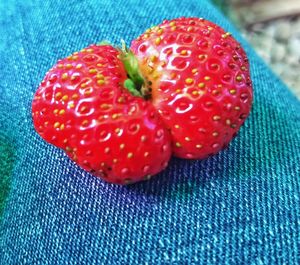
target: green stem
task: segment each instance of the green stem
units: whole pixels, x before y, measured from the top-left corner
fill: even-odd
[[[124,83],[124,87],[133,95],[135,96],[142,97],[142,95],[138,89],[136,89],[136,87],[132,79],[126,79]]]
[[[143,96],[141,91],[142,87],[144,84],[144,79],[141,74],[139,68],[138,61],[133,52],[129,50],[126,46],[124,41],[122,39],[121,60],[129,77],[124,83],[125,88],[127,88],[130,92],[132,94],[136,96]]]

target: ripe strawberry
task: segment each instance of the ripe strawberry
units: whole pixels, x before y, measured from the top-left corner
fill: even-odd
[[[110,182],[121,184],[136,182],[157,173],[166,167],[171,155],[171,149],[176,156],[184,158],[200,159],[216,153],[226,146],[237,132],[249,114],[252,102],[252,87],[250,78],[248,61],[245,53],[236,40],[212,22],[196,18],[181,18],[170,21],[165,21],[160,25],[149,29],[132,43],[131,50],[123,49],[116,49],[109,45],[93,45],[58,62],[47,74],[36,93],[32,106],[34,126],[40,135],[47,141],[65,150],[67,154],[83,168]]]
[[[123,64],[118,57],[121,53],[111,46],[106,45],[102,46],[92,45],[85,49],[59,61],[46,75],[35,95],[32,105],[32,112],[34,125],[39,134],[48,142],[64,150],[68,155],[72,159],[83,168],[109,182],[121,184],[139,181],[157,173],[166,167],[171,155],[170,137],[169,133],[164,127],[159,116],[152,105],[140,97],[133,96],[123,85],[127,77]]]
[[[226,146],[237,132],[250,112],[252,101],[252,87],[250,78],[248,60],[244,51],[236,40],[218,26],[206,20],[197,18],[179,18],[171,21],[165,21],[160,25],[153,27],[132,42],[131,49],[137,58],[141,74],[146,81],[142,90],[144,94],[147,94],[154,106],[160,114],[167,128],[171,131],[174,154],[179,157],[186,158],[200,159],[216,153]]]

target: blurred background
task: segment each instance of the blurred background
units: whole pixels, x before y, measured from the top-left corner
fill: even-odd
[[[250,42],[257,52],[266,62],[272,68],[274,72],[278,74],[290,88],[296,96],[300,99],[300,0],[215,0],[216,3],[222,10],[235,24],[239,28],[246,39]]]

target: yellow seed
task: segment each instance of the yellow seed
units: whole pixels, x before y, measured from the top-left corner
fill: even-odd
[[[123,143],[121,144],[120,145],[120,149],[124,149],[125,148],[125,144]]]
[[[172,26],[171,29],[171,31],[174,31],[178,28],[176,26]]]
[[[92,88],[88,89],[84,91],[84,95],[88,96],[89,95],[92,93]]]
[[[154,69],[150,67],[147,68],[148,70],[147,69],[148,73],[149,74],[153,73]]]
[[[199,91],[194,90],[193,92],[192,90],[192,95],[195,95],[196,96],[200,94]]]
[[[56,114],[60,111],[58,109],[54,109],[53,113]]]
[[[66,64],[66,68],[69,69],[71,69],[72,68],[72,64]],[[71,58],[72,58],[72,57],[71,56]]]
[[[86,126],[88,124],[88,120],[84,120],[82,123],[83,126]]]
[[[71,147],[67,146],[66,147],[66,151],[68,152],[72,152],[73,150]]]
[[[230,125],[231,124],[231,120],[230,119],[226,119],[226,125]]]
[[[72,95],[72,99],[76,99],[80,96],[79,95],[75,93],[75,94]]]
[[[163,33],[163,29],[161,28],[159,28],[157,32],[158,35],[161,35]]]
[[[230,32],[226,32],[228,33],[222,34],[222,38],[226,38],[232,34]]]
[[[80,69],[82,66],[82,64],[77,64],[75,68],[78,69]]]
[[[196,147],[197,149],[201,149],[203,145],[199,144],[197,144]]]
[[[209,81],[210,79],[210,77],[209,76],[205,76],[204,79],[204,80]]]
[[[186,55],[187,54],[187,50],[183,50],[179,53],[182,55]]]
[[[127,154],[127,158],[129,158],[129,159],[133,157],[133,153],[131,152]]]
[[[172,72],[170,76],[172,78],[170,79],[175,79],[176,75],[176,73]]]
[[[62,108],[59,112],[60,116],[61,115],[65,114],[65,110],[63,109]]]
[[[118,99],[118,103],[124,103],[125,102],[124,97],[119,97]]]
[[[152,77],[154,78],[152,79],[156,79],[160,76],[159,75],[158,73],[154,73]]]
[[[142,137],[141,135],[141,141],[144,142],[145,142],[147,138],[144,134]]]
[[[185,137],[186,142],[187,141],[188,141],[192,140],[188,137]]]
[[[101,104],[100,108],[103,109],[109,109],[110,107],[110,105],[105,103]]]
[[[63,68],[63,64],[58,64],[58,68],[61,68],[59,69]]]
[[[103,79],[104,78],[103,74],[97,74],[96,77],[98,79]]]
[[[62,76],[62,80],[66,80],[68,78],[68,74],[67,73],[63,73]]]
[[[73,102],[69,102],[68,107],[70,108],[74,108],[75,106]]]
[[[63,142],[65,145],[68,141],[68,139],[64,139]]]
[[[94,50],[90,48],[85,50],[90,53],[94,52]]]
[[[220,134],[218,132],[214,132],[211,134],[215,137],[216,137]]]
[[[198,70],[199,69],[195,68],[193,69],[192,70],[193,75],[194,74],[198,72]]]
[[[115,131],[117,134],[122,130],[120,128],[116,128]]]
[[[54,128],[58,128],[60,125],[60,123],[59,122],[55,122],[54,124]]]
[[[87,83],[83,83],[79,86],[81,86],[81,88],[83,88],[87,87]]]
[[[91,69],[90,68],[89,73],[93,74],[97,73],[97,70],[93,68],[94,69]]]
[[[73,55],[72,58],[73,60],[77,60],[78,58],[78,56],[77,55]]]
[[[118,161],[119,160],[115,158],[114,160],[113,158],[113,163],[117,163]]]
[[[47,126],[49,123],[49,121],[45,121],[47,122],[44,122],[44,126]]]
[[[168,24],[171,26],[175,26],[177,24],[175,23],[177,22],[173,21]]]
[[[158,45],[161,43],[161,38],[159,37],[158,36],[155,40],[155,44]]]
[[[181,89],[177,89],[176,88],[175,93],[180,93],[181,91]]]
[[[63,130],[65,127],[65,125],[63,124],[60,125],[60,130]]]
[[[205,54],[201,54],[197,57],[201,60],[203,60],[207,57],[206,56]]]
[[[107,146],[104,150],[104,151],[106,154],[110,152],[110,148],[108,147]]]
[[[176,142],[175,146],[176,144],[176,147],[181,147],[181,144],[178,142]]]
[[[80,111],[81,113],[87,110],[87,108],[88,107],[84,106],[80,108]]]
[[[115,112],[112,116],[112,119],[114,119],[118,118],[119,115],[116,113]]]
[[[161,64],[162,67],[164,67],[168,64],[167,63],[166,61],[162,61]]]
[[[177,129],[180,128],[180,127],[177,123],[174,127]]]
[[[195,81],[191,78],[187,78],[185,81],[186,85],[187,83],[188,85],[193,83]]]
[[[149,33],[151,32],[151,29],[149,28],[144,32]]]
[[[234,109],[238,111],[240,110],[240,107],[239,106],[235,106],[235,108]]]
[[[213,115],[213,120],[216,121],[220,120],[222,118],[220,116],[216,115],[214,117]]]
[[[220,93],[220,91],[216,90],[215,88],[212,92],[213,95],[219,95]]]
[[[236,78],[237,81],[242,81],[243,77],[242,79],[242,76],[238,75]]]
[[[241,70],[246,71],[247,69],[244,65],[243,67],[242,65]]]
[[[202,82],[198,84],[199,89],[200,88],[204,88],[205,87],[205,83]]]
[[[57,92],[55,95],[56,100],[57,99],[60,99],[62,95],[62,93],[61,92]]]
[[[98,67],[102,67],[104,65],[100,63],[97,64]]]
[[[157,56],[153,55],[152,54],[149,58],[151,62],[155,62],[157,60]]]
[[[71,78],[72,81],[76,79],[78,76],[74,75],[72,75]]]
[[[97,80],[97,83],[98,85],[102,85],[106,82],[103,80]]]
[[[231,89],[229,92],[231,93],[229,94],[233,94],[231,95],[236,94],[236,90],[235,89]]]
[[[67,101],[68,99],[68,95],[64,95],[62,98],[63,101]]]

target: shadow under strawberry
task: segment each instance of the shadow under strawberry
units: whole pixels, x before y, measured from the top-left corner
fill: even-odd
[[[260,190],[269,181],[269,185],[278,182],[280,179],[293,177],[288,172],[299,166],[296,160],[300,158],[300,153],[297,157],[297,143],[299,149],[299,134],[295,127],[295,123],[289,121],[289,111],[282,112],[275,102],[258,98],[255,102],[251,113],[248,119],[236,138],[232,142],[227,149],[222,151],[216,155],[203,160],[188,160],[172,158],[168,168],[147,182],[142,182],[124,187],[134,193],[152,196],[159,196],[173,200],[186,200],[193,196],[193,194],[199,194],[199,189],[203,190],[203,196],[214,193],[215,194],[228,189],[228,194],[248,188],[255,192]]]

